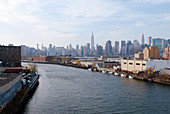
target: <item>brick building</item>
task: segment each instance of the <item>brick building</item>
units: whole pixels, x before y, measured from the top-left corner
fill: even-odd
[[[158,47],[154,47],[150,46],[152,47],[145,47],[143,51],[145,61],[146,60],[151,58],[158,59],[160,58],[160,51]]]
[[[21,46],[0,46],[0,65],[4,67],[20,67],[21,65]]]

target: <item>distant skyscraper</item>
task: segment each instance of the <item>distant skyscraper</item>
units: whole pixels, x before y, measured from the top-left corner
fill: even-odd
[[[139,42],[136,40],[133,41],[134,54],[140,52],[144,51],[143,50],[141,43],[140,45]]]
[[[129,55],[132,56],[134,55],[134,47],[135,46],[131,45],[129,47]]]
[[[80,48],[80,55],[83,56],[84,54],[84,47],[82,45]]]
[[[97,51],[98,44],[96,44],[96,49]]]
[[[71,44],[69,44],[68,49],[71,50],[73,49]]]
[[[148,45],[151,46],[151,42],[152,38],[151,36],[149,37],[148,38]]]
[[[52,49],[52,44],[49,44],[49,50]]]
[[[94,51],[94,36],[92,31],[91,42],[91,50]]]
[[[100,44],[98,47],[97,45],[97,55],[101,56],[102,54],[103,56],[103,48]]]
[[[87,50],[90,51],[90,43],[86,43]]]
[[[88,50],[87,46],[84,46],[83,51],[83,56],[87,56],[88,54]]]
[[[124,46],[122,48],[122,56],[126,56],[127,55],[126,48],[128,47]]]
[[[76,48],[76,50],[79,50],[79,45],[77,43]]]
[[[41,50],[44,50],[43,44],[42,42]]]
[[[124,55],[122,54],[122,49],[126,49],[122,47],[126,47],[126,42],[125,41],[121,41],[121,53],[119,54]],[[123,51],[125,51],[123,50]],[[125,53],[125,52],[124,53]]]
[[[142,40],[141,43],[143,47],[144,45],[144,34],[142,34]]]
[[[39,44],[37,42],[37,50],[39,50]]]
[[[52,44],[49,44],[48,55],[49,56],[55,56],[56,55],[55,46],[52,47]]]
[[[112,54],[112,48],[111,41],[109,39],[106,43],[105,48],[105,55],[107,56],[111,56]]]
[[[129,48],[131,44],[132,46],[132,42],[128,40],[127,43],[126,50],[126,54],[129,55]]]
[[[115,41],[115,55],[119,55],[119,42],[117,41]]]
[[[168,43],[167,44],[167,40],[160,38],[154,38],[153,40],[152,38],[151,46],[155,46],[159,48],[160,50],[161,55],[165,49],[166,48]]]

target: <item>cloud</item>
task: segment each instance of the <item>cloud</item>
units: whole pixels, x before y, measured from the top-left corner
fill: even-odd
[[[27,9],[24,7],[27,7],[29,3],[30,2],[26,2],[26,0],[2,0],[0,3],[0,22],[5,23],[12,24],[16,24],[16,25],[21,22],[32,23],[38,22],[38,18],[36,16],[32,15],[30,11],[31,11],[31,8]]]
[[[170,0],[131,0],[132,2],[141,3],[146,3],[157,4],[170,3]]]
[[[160,17],[162,17],[162,20],[169,21],[170,21],[170,14],[164,14]]]
[[[127,37],[131,33],[127,34],[126,31],[129,27],[131,30],[137,27],[146,27],[158,27],[163,20],[165,23],[170,20],[170,14],[166,14],[168,10],[163,8],[156,13],[158,7],[145,7],[144,4],[155,4],[157,5],[166,3],[170,3],[170,0],[126,0],[128,1],[120,0],[67,0],[1,0],[0,5],[0,30],[6,31],[0,33],[4,36],[9,37],[9,41],[16,40],[15,38],[22,38],[21,42],[29,38],[36,41],[36,43],[43,40],[44,42],[48,43],[51,41],[59,42],[63,44],[70,41],[70,44],[78,40],[76,39],[81,39],[78,43],[86,41],[88,32],[92,29],[97,32],[96,37],[102,41],[104,41],[104,37],[110,38],[115,37],[119,39]],[[10,33],[13,33],[10,37]]]
[[[97,21],[106,20],[104,19],[112,16],[118,13],[119,13],[124,10],[124,6],[121,3],[108,1],[107,2],[103,0],[85,0],[81,1],[77,0],[73,0],[73,2],[69,4],[65,5],[67,6],[63,8],[62,11],[63,14],[72,18],[73,19],[81,20],[82,19],[87,19],[84,21]]]
[[[135,26],[138,27],[142,27],[146,25],[141,21],[136,21]]]

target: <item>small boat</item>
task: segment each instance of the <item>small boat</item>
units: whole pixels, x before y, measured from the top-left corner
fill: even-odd
[[[93,69],[93,71],[97,71],[97,69]]]
[[[134,77],[131,75],[128,76],[129,79],[133,79]]]
[[[119,76],[119,75],[116,71],[114,74],[115,76]]]
[[[36,64],[35,66],[35,63],[33,64],[28,65],[30,66],[30,73],[25,75],[25,73],[23,74],[22,79],[23,84],[23,88],[28,91],[28,92],[32,90],[38,82],[40,74],[39,76],[38,72],[38,68]]]
[[[28,74],[22,77],[23,87],[25,89],[28,91],[30,91],[34,88],[37,83],[39,79],[39,75],[37,74]]]
[[[90,68],[87,70],[92,71],[92,69]]]
[[[102,73],[106,73],[105,69],[104,71],[103,69]]]
[[[124,74],[119,75],[122,77],[126,77],[126,75]]]
[[[113,74],[113,72],[108,72],[108,74]]]

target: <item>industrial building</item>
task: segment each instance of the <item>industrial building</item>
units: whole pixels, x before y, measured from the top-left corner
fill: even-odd
[[[122,59],[121,62],[121,68],[122,70],[131,72],[138,73],[140,71],[145,71],[149,69],[150,68],[153,70],[157,70],[155,71],[165,68],[170,68],[170,61],[166,60],[126,60]]]

